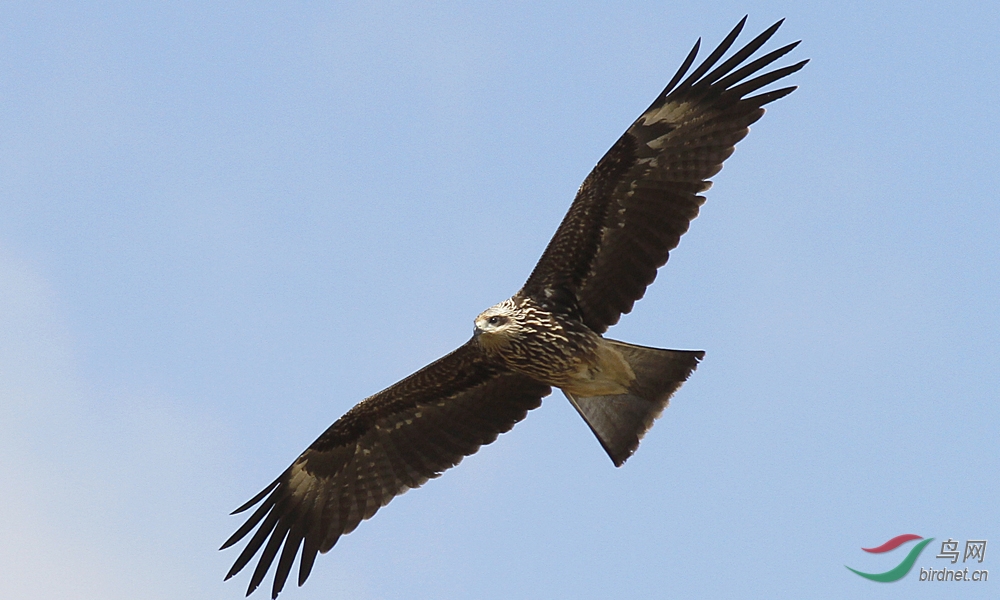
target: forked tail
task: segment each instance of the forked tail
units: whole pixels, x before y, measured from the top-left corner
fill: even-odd
[[[564,392],[570,401],[590,427],[616,466],[620,466],[634,453],[641,439],[666,407],[671,397],[696,368],[698,363],[704,356],[704,351],[665,350],[634,345],[606,339],[624,357],[634,372],[636,377],[626,394],[584,397]]]

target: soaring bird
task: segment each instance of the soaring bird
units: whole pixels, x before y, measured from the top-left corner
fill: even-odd
[[[258,507],[221,548],[227,548],[253,533],[226,578],[236,575],[260,552],[246,595],[258,587],[277,557],[271,598],[281,592],[300,548],[298,585],[306,581],[317,557],[395,497],[439,475],[513,427],[555,387],[560,388],[591,429],[616,466],[622,466],[705,352],[657,349],[611,340],[601,335],[640,299],[699,211],[712,178],[764,111],[763,106],[791,93],[795,86],[757,92],[802,68],[808,60],[760,73],[797,46],[794,42],[749,61],[780,27],[780,20],[720,63],[744,27],[746,16],[699,66],[687,75],[698,54],[700,39],[664,90],[612,146],[581,185],[570,208],[523,287],[510,298],[482,312],[475,320],[473,337],[458,349],[353,407],[325,431],[280,476],[232,514]]]

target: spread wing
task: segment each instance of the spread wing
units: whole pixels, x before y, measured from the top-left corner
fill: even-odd
[[[257,529],[229,572],[227,579],[242,570],[263,547],[246,595],[256,590],[280,550],[272,591],[272,599],[282,590],[300,546],[299,586],[307,579],[318,552],[328,552],[338,540],[398,495],[436,477],[513,427],[551,391],[549,386],[508,371],[488,361],[474,340],[382,392],[359,403],[325,431],[283,474],[233,514],[243,512],[263,501],[244,523],[221,547],[226,549]]]
[[[583,183],[573,203],[521,292],[549,307],[578,315],[594,332],[603,333],[629,311],[651,283],[705,200],[700,194],[711,186],[708,179],[720,171],[724,160],[733,153],[735,144],[748,133],[748,127],[764,114],[763,106],[794,91],[792,86],[750,96],[762,88],[799,70],[807,61],[756,75],[798,45],[798,41],[785,46],[744,64],[780,27],[780,20],[712,70],[735,41],[745,22],[745,16],[714,52],[683,81],[698,52],[700,39],[666,88],[604,156]]]

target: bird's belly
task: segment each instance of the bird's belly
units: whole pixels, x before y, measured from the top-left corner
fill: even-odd
[[[629,386],[635,378],[634,372],[619,352],[605,343],[601,343],[598,347],[592,360],[580,363],[575,370],[565,373],[564,379],[556,384],[565,392],[582,397],[615,395],[627,393]]]

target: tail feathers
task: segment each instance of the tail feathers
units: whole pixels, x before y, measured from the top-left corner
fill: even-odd
[[[620,467],[636,450],[640,441],[667,405],[670,398],[695,369],[704,355],[703,351],[664,350],[633,345],[611,340],[606,340],[623,355],[637,377],[626,394],[585,397],[563,392],[590,427],[616,466]]]

